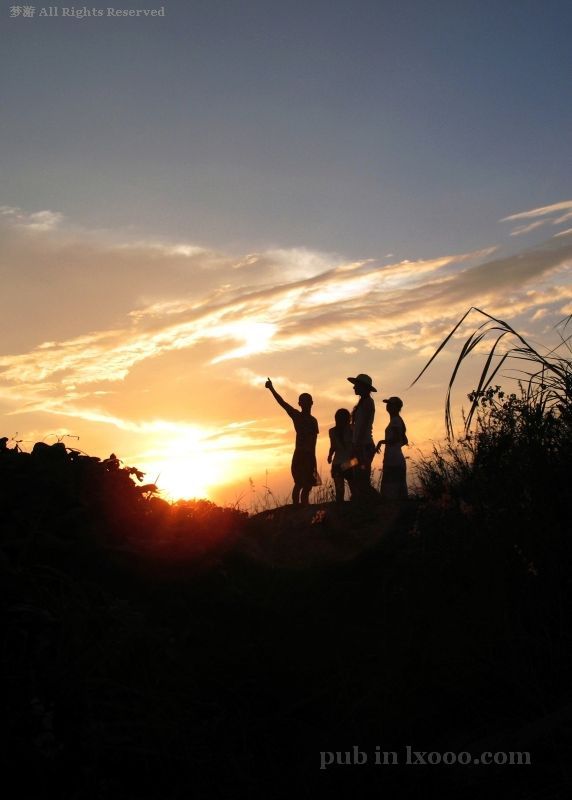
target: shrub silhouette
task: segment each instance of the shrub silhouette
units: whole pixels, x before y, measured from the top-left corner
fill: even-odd
[[[8,446],[5,436],[0,443],[0,502],[4,518],[2,546],[6,553],[11,553],[21,559],[30,559],[33,550],[55,540],[72,543],[89,540],[94,547],[104,543],[152,548],[167,540],[189,555],[193,552],[202,552],[222,543],[225,537],[238,530],[246,514],[235,509],[222,509],[206,500],[178,502],[172,505],[161,499],[156,484],[144,483],[144,473],[133,467],[123,466],[114,453],[104,460],[68,448],[61,442],[50,445],[37,441],[30,454]]]
[[[445,421],[448,438],[454,438],[454,433],[451,409],[451,394],[461,366],[466,359],[470,358],[487,339],[494,339],[489,350],[475,391],[470,395],[471,406],[465,420],[465,432],[469,431],[473,417],[501,369],[516,364],[511,368],[512,378],[520,378],[522,386],[526,387],[525,398],[538,407],[545,409],[555,409],[570,423],[572,400],[572,336],[566,332],[572,323],[572,315],[561,320],[556,327],[560,342],[555,348],[544,348],[544,353],[534,347],[506,321],[499,319],[476,307],[471,307],[448,334],[411,385],[417,383],[425,372],[469,317],[476,313],[484,321],[474,329],[462,346],[448,384],[445,403]]]
[[[470,308],[441,344],[413,383],[417,382],[470,314],[476,312],[485,319],[469,336],[463,345],[450,378],[445,401],[445,420],[450,445],[434,450],[432,458],[422,462],[418,470],[423,490],[431,496],[447,493],[466,495],[467,500],[506,506],[512,495],[521,502],[526,498],[529,509],[545,514],[562,505],[569,494],[568,470],[572,455],[572,358],[571,337],[564,335],[572,317],[562,320],[558,327],[560,344],[542,354],[507,323],[476,308]],[[451,409],[451,394],[461,364],[474,353],[478,345],[490,335],[494,338],[475,390],[468,395],[471,405],[465,420],[465,435],[455,445]],[[519,365],[516,375],[509,373],[506,378],[516,380],[518,393],[504,391],[492,382],[503,366],[515,362]],[[501,342],[513,341],[503,352],[499,350]],[[548,502],[545,508],[537,507],[543,500]]]
[[[0,497],[4,524],[0,547],[0,606],[3,613],[0,694],[11,774],[31,796],[110,799],[138,798],[310,796],[315,788],[359,790],[365,795],[480,797],[490,794],[509,798],[569,796],[570,783],[565,770],[572,744],[569,729],[572,626],[571,555],[569,535],[571,429],[569,403],[545,394],[555,387],[535,380],[509,394],[493,383],[476,386],[472,426],[459,441],[451,440],[420,465],[421,497],[411,501],[387,536],[346,562],[291,569],[246,556],[232,543],[254,532],[261,546],[297,528],[298,541],[315,536],[360,540],[365,526],[374,527],[384,507],[368,512],[343,508],[343,526],[329,529],[317,511],[305,523],[288,509],[251,521],[238,509],[221,509],[204,500],[167,504],[137,470],[123,466],[114,455],[102,461],[59,446],[38,444],[29,455],[0,445]],[[401,754],[405,745],[439,751],[533,751],[533,768],[419,770],[376,767],[319,772],[319,751],[348,750],[354,743],[371,755],[378,744]]]
[[[572,543],[569,534],[569,518],[572,498],[569,474],[572,457],[572,413],[570,340],[562,335],[559,347],[541,354],[530,346],[511,326],[476,309],[486,320],[466,340],[453,371],[447,392],[445,414],[449,435],[448,443],[433,448],[432,454],[416,465],[421,492],[425,499],[417,526],[448,549],[466,546],[467,540],[491,548],[491,556],[508,564],[511,579],[527,581],[540,575],[542,581],[555,582],[548,591],[554,602],[562,602],[565,580],[561,565],[569,563]],[[450,401],[459,366],[474,350],[483,337],[492,332],[495,336],[476,389],[468,395],[471,405],[465,420],[465,434],[456,440],[453,435]],[[505,376],[517,391],[503,390],[499,384],[491,384],[501,368],[512,360],[527,366]],[[517,339],[517,343],[503,353],[497,353],[499,343],[506,335]],[[464,319],[465,315],[427,364],[432,362]],[[560,327],[564,332],[569,320],[563,320]]]

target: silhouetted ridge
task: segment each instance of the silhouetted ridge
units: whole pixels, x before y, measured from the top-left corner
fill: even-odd
[[[2,549],[6,552],[27,559],[31,558],[31,551],[40,544],[44,547],[50,543],[79,541],[88,538],[94,543],[130,544],[142,548],[177,542],[180,551],[202,551],[219,542],[232,531],[236,531],[247,514],[234,509],[223,509],[207,500],[181,501],[171,504],[160,498],[156,484],[144,482],[144,472],[134,467],[124,466],[114,453],[104,460],[69,448],[62,441],[50,445],[38,441],[29,453],[7,446],[8,440],[4,436],[0,441],[0,503],[3,519]]]
[[[56,445],[37,444],[29,455],[0,445],[0,494],[3,527],[0,542],[0,699],[8,772],[23,796],[79,800],[180,800],[187,797],[289,797],[330,796],[476,798],[501,796],[510,800],[569,797],[572,785],[566,771],[572,745],[570,671],[572,660],[572,542],[570,534],[572,431],[570,403],[547,409],[541,394],[506,395],[494,387],[480,393],[473,434],[436,450],[420,467],[421,495],[414,499],[368,507],[343,503],[269,509],[253,518],[236,509],[222,509],[205,500],[166,504],[137,469],[123,466],[115,456],[102,460]],[[403,767],[405,747],[427,753],[529,752],[532,765]],[[320,767],[320,751],[348,753],[354,745],[370,755],[369,765]],[[399,766],[373,766],[375,747],[399,753]]]

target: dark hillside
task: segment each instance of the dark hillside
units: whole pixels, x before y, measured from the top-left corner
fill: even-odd
[[[492,522],[495,509],[470,504],[452,486],[401,505],[382,505],[366,510],[328,505],[303,509],[282,508],[250,518],[236,509],[221,509],[205,501],[168,506],[140,476],[114,459],[99,462],[56,445],[25,454],[5,449],[0,455],[3,519],[1,547],[2,681],[5,775],[14,777],[24,794],[62,798],[145,798],[314,796],[318,788],[334,796],[381,796],[481,796],[490,791],[514,798],[566,797],[571,789],[567,774],[572,700],[568,681],[572,663],[568,532],[557,502],[550,514],[549,542],[559,545],[557,562],[548,556],[540,529],[522,531],[523,541],[536,542],[539,560],[533,562],[503,520],[503,536]],[[406,746],[420,752],[530,751],[531,766],[407,766]],[[320,754],[351,753],[354,746],[368,755],[368,763],[320,769]],[[373,765],[375,747],[398,753],[398,765]]]

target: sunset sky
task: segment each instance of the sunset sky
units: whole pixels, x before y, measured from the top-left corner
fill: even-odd
[[[375,437],[382,438],[386,415],[380,399],[394,393],[403,398],[412,456],[444,436],[443,399],[460,338],[412,390],[408,386],[458,318],[473,304],[506,319],[534,342],[555,342],[554,324],[572,310],[572,50],[570,46],[572,6],[569,2],[321,1],[139,0],[117,8],[165,9],[165,17],[38,17],[10,16],[10,4],[1,5],[2,162],[0,209],[3,333],[0,360],[0,408],[4,435],[31,443],[70,434],[65,443],[103,458],[113,451],[128,464],[141,467],[174,497],[205,495],[219,502],[250,501],[250,477],[258,491],[266,480],[278,497],[287,494],[293,438],[291,423],[263,386],[267,375],[292,405],[303,390],[313,393],[319,426],[318,462],[326,478],[327,432],[336,409],[355,403],[348,376],[369,372],[378,388]],[[456,398],[457,415],[477,372],[465,370]]]

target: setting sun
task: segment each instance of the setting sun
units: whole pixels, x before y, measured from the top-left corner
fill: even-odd
[[[213,444],[209,439],[212,434],[207,430],[185,426],[183,430],[164,444],[160,442],[145,454],[149,460],[143,464],[147,479],[156,483],[168,500],[199,498],[209,498],[209,493],[213,487],[228,480],[228,454],[223,451],[214,449]]]
[[[79,799],[297,796],[317,793],[416,796],[426,784],[441,797],[572,798],[567,760],[572,746],[569,668],[572,661],[572,541],[570,534],[572,435],[572,46],[572,2],[273,0],[144,0],[111,7],[10,5],[3,8],[0,56],[3,161],[0,200],[2,339],[0,354],[0,558],[4,627],[0,682],[9,702],[3,712],[5,777],[23,796]]]

